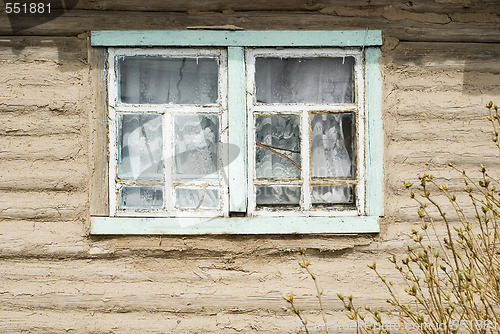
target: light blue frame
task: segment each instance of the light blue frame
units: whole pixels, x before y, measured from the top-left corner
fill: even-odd
[[[364,49],[365,69],[365,103],[366,211],[366,215],[349,217],[256,217],[234,218],[153,218],[91,217],[91,234],[119,235],[169,234],[176,235],[203,234],[285,234],[298,233],[302,234],[327,233],[336,234],[379,233],[378,221],[384,210],[384,183],[383,162],[384,150],[382,114],[382,80],[379,66],[380,48],[382,37],[379,31],[220,31],[195,30],[191,31],[94,31],[91,35],[91,45],[108,47],[121,46],[159,46],[166,47],[185,46],[200,47],[228,47],[228,105],[229,143],[241,148],[241,152],[246,152],[246,138],[240,134],[246,132],[246,92],[244,47],[260,46],[317,47],[358,47]],[[230,212],[245,212],[247,203],[246,190],[247,170],[237,166],[246,165],[246,154],[240,154],[237,160],[229,165]]]
[[[149,47],[156,46],[176,46],[217,47],[262,47],[266,46],[273,47],[320,47],[324,46],[347,47],[380,46],[382,42],[381,30],[349,31],[233,31],[199,30],[177,31],[92,31],[91,36],[91,46],[98,46],[112,47],[121,46],[132,46],[136,47],[145,46]]]

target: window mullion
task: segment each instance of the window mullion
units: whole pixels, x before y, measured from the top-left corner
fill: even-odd
[[[246,159],[247,145],[246,102],[246,85],[244,49],[241,47],[228,47],[228,112],[229,134],[229,160],[232,161],[229,165],[229,191],[230,205],[229,210],[232,212],[246,212],[247,208],[247,163]],[[236,147],[240,150],[237,156],[231,156],[236,154]]]

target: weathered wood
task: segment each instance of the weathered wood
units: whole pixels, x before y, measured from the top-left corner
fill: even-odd
[[[2,126],[0,129],[0,135],[21,136],[36,136],[59,135],[71,135],[80,134],[87,126],[83,117],[79,115],[61,115],[55,114],[49,111],[42,111],[38,110],[30,113],[2,112],[0,110],[0,123]]]
[[[21,47],[24,38],[1,38],[4,47],[0,48],[3,57],[0,61],[0,89],[2,93],[0,97],[0,113],[13,113],[17,115],[39,118],[38,113],[45,116],[61,114],[81,114],[82,104],[82,85],[87,74],[84,57],[80,58],[83,48],[80,40],[73,38],[58,38],[56,42],[50,38],[27,38],[27,46]],[[71,122],[75,118],[71,117],[67,122]],[[39,56],[36,52],[41,51]],[[40,125],[46,127],[51,125]],[[26,124],[21,127],[26,128]],[[5,117],[14,117],[14,115]]]
[[[297,333],[300,324],[296,315],[289,312],[282,311],[278,314],[265,310],[260,311],[249,314],[241,314],[235,313],[230,310],[224,310],[216,314],[187,314],[175,312],[171,313],[155,312],[133,312],[121,313],[76,311],[76,312],[46,310],[42,312],[35,312],[29,309],[17,310],[3,310],[0,325],[0,333],[30,333],[65,334],[69,332],[101,334],[116,333],[130,333],[153,334],[176,333],[192,334],[209,333],[234,334],[239,332],[284,333]],[[334,316],[330,315],[330,319],[345,322],[346,316],[342,312]],[[320,322],[320,317],[311,315],[310,320]]]
[[[384,137],[382,115],[382,107],[383,103],[382,92],[382,78],[380,70],[379,60],[381,53],[380,48],[367,48],[365,51],[365,72],[364,76],[365,82],[365,103],[366,137],[365,141],[366,169],[366,215],[382,216],[384,211],[384,200],[383,196],[384,182],[384,157]]]
[[[53,135],[41,137],[17,136],[4,136],[0,142],[0,159],[10,159],[33,160],[39,159],[54,160],[65,160],[77,158],[84,154],[84,141],[77,135]]]
[[[228,64],[228,112],[229,134],[229,143],[235,146],[240,151],[234,162],[229,165],[228,170],[228,175],[230,206],[229,208],[230,212],[246,212],[247,208],[247,182],[248,172],[246,169],[238,168],[238,166],[247,166],[247,158],[245,152],[247,152],[247,137],[240,135],[246,132],[247,126],[246,118],[247,118],[245,98],[246,94],[245,58],[244,53],[244,49],[240,47],[230,47],[228,50],[229,57]]]
[[[65,220],[78,219],[86,211],[87,199],[87,194],[84,192],[72,192],[50,191],[39,192],[29,191],[20,192],[2,191],[0,194],[0,219],[53,220]]]
[[[376,30],[322,31],[299,30],[289,31],[226,31],[206,30],[200,31],[186,30],[182,31],[176,30],[156,30],[122,31],[108,30],[106,31],[93,31],[91,35],[92,46],[117,47],[123,46],[140,47],[163,47],[167,46],[198,47],[296,47],[350,47],[373,46],[379,47],[382,43],[382,35],[380,31]]]
[[[168,1],[156,0],[137,1],[129,0],[124,1],[114,0],[95,1],[91,0],[81,0],[76,4],[75,9],[97,10],[154,11],[176,11],[180,12],[191,11],[205,12],[210,11],[253,11],[257,10],[282,11],[312,11],[333,6],[338,7],[342,6],[355,9],[362,8],[366,10],[371,10],[388,6],[399,9],[412,12],[450,13],[461,12],[488,12],[499,13],[498,2],[494,0],[477,0],[473,1],[467,0],[442,1],[428,0],[416,0],[412,1],[404,0],[332,0],[317,0],[313,1],[305,0],[274,1],[258,0],[249,2],[244,0],[206,0],[202,2],[193,0],[172,0]],[[54,8],[61,8],[61,2],[54,2]]]
[[[500,63],[498,60],[500,57],[500,44],[458,43],[414,43],[408,42],[406,43],[400,43],[390,55],[392,57],[394,66],[410,65],[423,66],[427,69],[440,70],[450,70],[473,71],[492,73],[500,73]]]
[[[357,16],[351,17],[305,12],[237,12],[232,14],[212,13],[206,13],[202,15],[194,15],[185,13],[163,12],[101,11],[79,10],[72,10],[64,15],[46,23],[19,32],[21,35],[75,36],[87,31],[98,30],[155,30],[186,29],[191,26],[218,26],[226,24],[234,25],[249,30],[269,29],[282,30],[294,30],[298,29],[315,30],[373,30],[380,29],[387,35],[406,41],[477,42],[500,42],[500,23],[494,22],[487,23],[479,22],[464,23],[460,22],[438,23],[430,23],[425,21],[425,15],[421,18],[423,22],[398,17],[388,19],[380,16]],[[12,35],[12,30],[8,21],[4,20],[0,22],[0,35]]]
[[[5,273],[1,279],[0,310],[16,310],[31,309],[43,312],[48,310],[72,312],[79,311],[102,312],[161,312],[187,314],[215,314],[227,309],[237,313],[249,313],[264,310],[280,314],[286,310],[282,296],[294,289],[297,302],[304,309],[313,310],[318,308],[312,281],[306,274],[300,271],[294,259],[275,259],[264,264],[257,258],[233,261],[208,259],[203,260],[138,259],[56,261],[48,260],[3,261],[0,270]],[[338,289],[345,290],[360,282],[381,289],[384,285],[373,275],[369,275],[369,268],[357,268],[349,255],[334,262],[342,266],[343,272],[329,273],[329,266],[333,264],[332,260],[312,258],[319,282],[326,292],[324,297],[325,309],[339,312],[343,307],[335,294]],[[358,299],[368,302],[373,306],[386,306],[385,299],[371,290],[358,293]],[[364,264],[370,263],[372,254],[365,254],[356,258]],[[388,279],[397,279],[398,272],[388,273]],[[389,267],[384,262],[380,267]]]
[[[90,111],[91,133],[91,138],[90,153],[92,157],[90,191],[90,214],[93,216],[109,216],[108,193],[108,144],[108,119],[107,82],[107,52],[106,48],[93,47],[89,49],[89,60],[91,75],[92,99],[94,108]]]
[[[40,191],[53,190],[62,191],[85,190],[88,184],[88,180],[86,176],[87,170],[87,161],[86,157],[82,157],[76,160],[54,161],[38,160],[34,161],[26,160],[0,160],[0,189],[4,191],[6,190],[15,191]]]
[[[86,59],[86,41],[75,37],[51,37],[45,36],[41,37],[25,36],[2,36],[0,39],[0,61],[7,61],[16,60],[14,61],[38,62],[51,61],[66,65],[81,62]]]

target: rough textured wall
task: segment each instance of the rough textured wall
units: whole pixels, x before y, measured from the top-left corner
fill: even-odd
[[[309,318],[319,321],[312,283],[298,268],[294,251],[301,247],[306,249],[325,292],[325,304],[332,320],[345,320],[335,293],[353,293],[361,306],[367,303],[386,307],[382,288],[366,265],[376,259],[383,271],[391,266],[384,259],[403,250],[407,233],[416,223],[415,207],[402,187],[402,182],[429,170],[453,188],[461,190],[460,178],[445,167],[449,160],[464,168],[473,168],[481,161],[490,165],[497,164],[497,155],[489,141],[489,128],[484,119],[484,103],[500,98],[500,8],[497,1],[452,0],[398,1],[320,1],[303,1],[204,1],[143,1],[140,5],[132,1],[80,1],[76,7],[61,17],[13,36],[5,16],[0,17],[0,211],[0,333],[125,333],[290,332],[298,325],[297,319],[287,311],[282,296],[292,290],[296,293],[299,307],[313,311]],[[381,60],[384,84],[385,172],[385,217],[381,221],[381,234],[365,236],[315,236],[92,237],[88,235],[90,178],[93,164],[91,136],[93,112],[96,102],[92,92],[88,55],[87,32],[96,29],[172,29],[230,24],[249,29],[382,29],[384,36],[383,56]]]

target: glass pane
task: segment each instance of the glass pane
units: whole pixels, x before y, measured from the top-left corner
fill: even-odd
[[[118,166],[118,177],[125,179],[163,179],[162,142],[162,119],[161,115],[136,114],[123,114],[119,119],[118,143],[119,147]]]
[[[256,178],[296,178],[300,177],[300,116],[292,115],[261,115],[256,117],[255,126],[256,154],[255,158]]]
[[[176,207],[181,208],[219,208],[219,192],[217,188],[191,188],[175,187],[176,195]]]
[[[353,190],[353,186],[343,185],[320,185],[316,186],[312,186],[312,205],[338,204],[353,204],[354,194]]]
[[[282,186],[275,185],[271,186],[256,186],[256,204],[259,206],[298,206],[300,202],[301,190],[301,186]]]
[[[354,66],[354,57],[346,57],[328,58],[324,56],[314,58],[257,58],[255,64],[256,101],[260,103],[321,103],[325,104],[334,103],[351,103],[355,101],[353,72]]]
[[[161,209],[163,206],[163,192],[161,188],[145,187],[127,187],[120,188],[120,208],[125,209]]]
[[[218,92],[218,64],[216,58],[179,58],[143,57],[122,57],[118,59],[119,89],[120,101],[127,103],[156,104],[212,104],[217,102]]]
[[[312,177],[352,177],[354,168],[353,160],[354,144],[354,114],[311,114],[311,171]]]
[[[184,179],[189,179],[205,177],[218,178],[219,164],[219,120],[217,115],[203,115],[179,115],[175,116],[175,163],[176,177]]]

